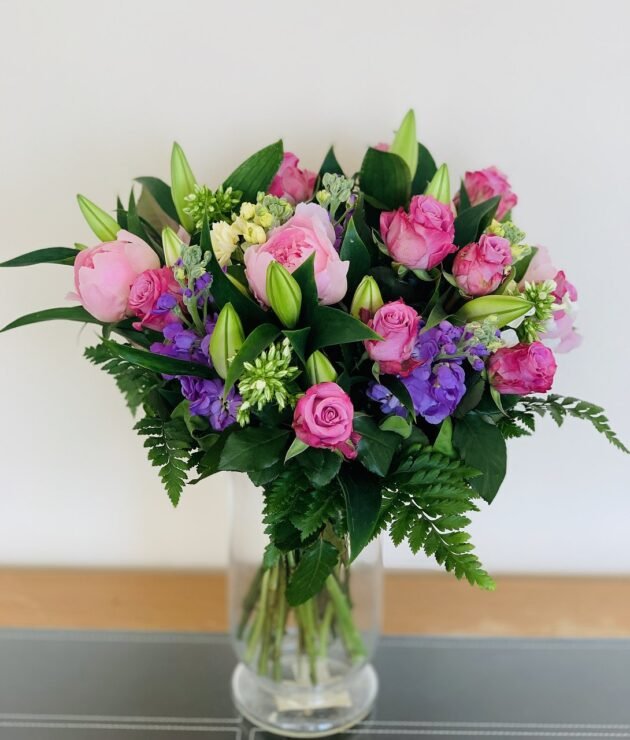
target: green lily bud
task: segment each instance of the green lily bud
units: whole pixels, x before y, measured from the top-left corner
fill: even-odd
[[[226,379],[230,361],[242,346],[245,339],[243,327],[240,318],[231,303],[226,303],[219,314],[218,319],[210,340],[209,351],[215,370],[221,378]]]
[[[188,207],[188,203],[185,198],[193,193],[197,184],[196,180],[183,151],[179,145],[175,142],[173,146],[171,158],[171,186],[172,198],[181,224],[190,234],[194,229],[195,225],[192,217],[183,210]]]
[[[440,202],[446,204],[450,204],[450,183],[448,169],[446,164],[442,164],[438,169],[425,190],[425,195],[430,195]]]
[[[528,313],[533,307],[533,303],[519,296],[499,295],[489,295],[476,298],[464,304],[455,315],[456,319],[462,323],[479,322],[492,318],[499,328],[503,327]]]
[[[317,350],[308,358],[306,365],[306,371],[309,382],[313,385],[325,382],[333,382],[337,379],[338,375],[333,366],[326,356],[321,351]]]
[[[362,311],[369,313],[371,317],[384,303],[380,290],[376,281],[372,276],[366,275],[360,282],[356,290],[351,305],[350,314],[360,319]]]
[[[115,241],[121,228],[113,217],[79,193],[77,197],[78,204],[85,219],[95,235],[103,242]]]
[[[292,329],[296,324],[299,318],[302,302],[301,290],[297,282],[284,266],[273,260],[267,268],[266,277],[266,291],[270,306],[283,325]]]
[[[228,272],[226,272],[225,275],[228,279],[239,291],[241,293],[247,298],[251,298],[251,295],[248,290],[247,287]]]
[[[402,158],[408,166],[413,179],[416,172],[418,161],[418,146],[416,132],[415,112],[411,108],[405,116],[400,126],[395,135],[394,139],[390,148],[390,152],[396,154]]]
[[[162,232],[162,241],[164,252],[165,264],[170,267],[174,266],[176,262],[180,259],[184,245],[175,232],[169,227],[165,227]]]

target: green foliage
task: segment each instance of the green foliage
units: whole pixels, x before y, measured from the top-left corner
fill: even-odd
[[[311,254],[292,274],[300,289],[302,298],[301,317],[304,322],[309,322],[318,304],[318,296],[314,270],[315,254]]]
[[[379,476],[386,476],[395,453],[401,441],[400,435],[394,432],[381,430],[373,419],[369,416],[357,415],[354,420],[354,428],[361,436],[358,445],[358,459],[369,471]]]
[[[354,560],[372,538],[378,523],[381,508],[382,496],[382,480],[366,471],[357,469],[339,478],[344,497],[346,508],[346,520],[351,552],[351,559]]]
[[[282,141],[277,141],[253,154],[235,170],[228,177],[222,185],[226,188],[231,187],[235,190],[241,191],[243,200],[249,202],[256,202],[258,192],[267,190],[282,161],[283,155],[283,146]]]
[[[225,382],[225,389],[224,393],[226,396],[231,388],[241,375],[244,369],[245,363],[251,363],[259,356],[261,352],[269,346],[276,338],[280,331],[277,327],[271,324],[261,324],[254,329],[247,337],[236,355],[230,362]]]
[[[153,353],[144,349],[140,349],[108,340],[104,341],[112,355],[120,358],[131,364],[159,373],[171,375],[191,375],[196,377],[209,378],[214,377],[209,367],[196,363],[177,359]]]
[[[380,339],[379,335],[367,327],[364,323],[341,310],[325,306],[319,306],[314,312],[310,340],[310,352],[324,347],[367,340]]]
[[[175,507],[179,501],[181,493],[187,481],[191,451],[194,444],[190,437],[184,419],[178,418],[165,420],[155,417],[146,417],[135,424],[134,429],[142,436],[148,437],[143,444],[149,450],[148,457],[152,464],[160,468],[160,477],[172,503]]]
[[[47,263],[55,264],[72,265],[78,253],[77,249],[62,247],[50,247],[32,251],[0,263],[0,267],[13,267],[28,266]]]
[[[74,306],[72,307],[64,307],[41,310],[23,316],[11,322],[0,330],[1,332],[35,323],[53,320],[65,320],[102,325],[104,325],[90,314],[81,306]]]
[[[150,194],[165,214],[170,217],[173,221],[178,222],[178,216],[172,196],[170,186],[160,179],[155,177],[147,176],[135,178]]]
[[[292,606],[297,606],[307,601],[318,594],[324,586],[327,579],[332,573],[338,561],[339,555],[337,549],[330,543],[322,539],[318,539],[300,553],[300,560],[287,585],[286,596],[288,603]]]
[[[91,347],[87,347],[84,352],[84,356],[93,364],[99,366],[106,372],[114,377],[117,386],[125,398],[127,404],[134,415],[139,407],[143,405],[149,393],[157,386],[161,384],[160,376],[148,370],[137,366],[118,356],[111,351],[110,345],[103,343]]]
[[[360,237],[356,228],[354,218],[351,218],[346,230],[340,250],[340,256],[342,260],[349,260],[350,262],[348,273],[348,292],[352,293],[360,281],[367,273],[371,265],[371,260],[370,253]]]
[[[455,421],[452,440],[455,447],[466,464],[481,472],[481,476],[470,481],[472,486],[489,504],[494,499],[505,477],[507,461],[507,454],[504,436],[499,428],[491,421],[473,411],[462,418]]]
[[[432,556],[449,572],[453,572],[458,579],[465,578],[472,584],[488,590],[494,589],[494,582],[482,567],[476,555],[468,533],[462,530],[470,523],[466,513],[479,510],[473,500],[477,495],[468,482],[476,472],[462,462],[426,448],[419,448],[414,456],[405,458],[394,475],[388,480],[384,493],[384,505],[379,528],[388,526],[392,540],[397,545],[406,539],[414,554],[423,549],[427,556]]]
[[[436,164],[430,152],[423,144],[418,143],[418,163],[415,175],[412,181],[411,190],[411,195],[423,194],[437,170]]]
[[[407,165],[402,158],[395,154],[370,148],[365,155],[360,172],[360,185],[367,201],[379,209],[392,210],[402,206],[406,206],[409,200],[411,191],[411,174]]]
[[[227,470],[241,472],[257,471],[267,469],[283,459],[288,445],[290,433],[288,429],[261,427],[246,427],[239,430],[233,431],[228,438],[221,454],[219,470]]]
[[[459,213],[455,220],[455,235],[454,242],[457,246],[462,247],[477,240],[479,236],[483,231],[491,222],[494,217],[500,201],[500,196],[495,197],[464,210]]]
[[[345,175],[336,157],[333,146],[331,146],[326,155],[319,171],[320,178],[322,178],[324,174],[330,174]]]

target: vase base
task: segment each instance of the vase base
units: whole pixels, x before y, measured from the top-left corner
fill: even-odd
[[[313,686],[303,682],[287,681],[276,683],[261,677],[242,663],[236,667],[232,677],[232,696],[236,709],[252,724],[272,734],[293,738],[313,738],[330,736],[347,730],[368,716],[373,706],[378,690],[378,681],[376,673],[371,665],[367,664],[338,679]]]

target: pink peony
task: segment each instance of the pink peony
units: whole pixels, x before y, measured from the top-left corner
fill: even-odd
[[[454,233],[454,218],[450,207],[441,203],[431,196],[420,195],[412,198],[408,214],[401,208],[396,211],[380,213],[380,232],[390,255],[397,262],[411,269],[428,270],[440,263],[446,256],[457,249],[453,243]]]
[[[556,288],[553,294],[556,299],[556,304],[561,305],[560,309],[554,311],[553,316],[548,325],[547,330],[541,337],[542,341],[556,352],[561,353],[566,353],[574,349],[582,343],[582,336],[575,330],[577,291],[574,285],[567,280],[564,271],[558,271],[552,262],[548,250],[541,245],[531,261],[520,285],[523,289],[525,282],[534,283],[553,279],[556,283]]]
[[[553,353],[550,349],[540,342],[534,342],[530,344],[519,344],[513,347],[504,347],[495,352],[490,358],[488,364],[488,375],[491,385],[502,394],[510,394],[523,395],[535,392],[546,392],[551,389],[557,366]]]
[[[295,154],[286,151],[279,169],[273,179],[269,188],[269,194],[285,199],[293,204],[310,200],[313,195],[317,173],[298,167],[299,160]]]
[[[139,322],[135,322],[133,326],[139,331],[144,327],[155,330],[160,331],[169,323],[178,320],[172,310],[181,299],[181,289],[174,277],[171,267],[161,267],[163,268],[146,270],[137,276],[131,288],[128,304],[129,312],[142,320]]]
[[[301,203],[296,208],[295,215],[283,225],[278,227],[271,232],[266,243],[259,245],[252,245],[244,253],[247,280],[255,296],[265,305],[269,305],[266,289],[266,275],[269,264],[274,260],[280,263],[291,273],[298,268],[311,254],[315,254],[314,268],[319,300],[324,305],[330,305],[342,301],[347,289],[347,275],[349,262],[341,260],[334,246],[335,233],[327,211],[318,205]]]
[[[311,447],[333,449],[339,450],[348,459],[354,459],[357,454],[356,445],[361,437],[353,431],[353,421],[354,409],[350,398],[340,386],[333,382],[325,382],[310,387],[298,401],[294,412],[293,429],[300,440]]]
[[[387,374],[398,374],[406,377],[420,363],[411,357],[418,333],[420,317],[416,311],[400,300],[388,303],[380,307],[368,324],[374,331],[382,337],[382,341],[376,340],[366,340],[364,344],[370,358],[379,363],[380,372]]]
[[[505,238],[498,236],[483,234],[478,243],[471,243],[460,250],[455,257],[453,265],[453,274],[458,285],[463,292],[471,296],[480,296],[489,294],[496,290],[503,279],[505,272],[505,267],[512,264],[512,256],[510,242]]]
[[[128,313],[128,302],[131,288],[137,276],[146,270],[160,268],[159,258],[147,243],[127,231],[120,230],[115,241],[103,243],[79,252],[74,262],[74,277],[76,292],[72,297],[77,298],[88,312],[100,321],[108,323],[122,320]]]
[[[500,221],[518,202],[517,196],[512,192],[507,177],[497,168],[492,166],[482,170],[465,173],[464,186],[472,206],[497,196],[502,196],[495,216]],[[455,202],[459,202],[458,195]]]

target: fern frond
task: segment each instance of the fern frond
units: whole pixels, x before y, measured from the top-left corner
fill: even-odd
[[[160,468],[160,477],[172,503],[175,507],[179,501],[183,489],[187,481],[191,452],[194,445],[184,421],[179,418],[165,420],[155,417],[145,417],[136,423],[134,429],[142,436],[148,437],[143,444],[149,450],[148,457],[152,464]]]

